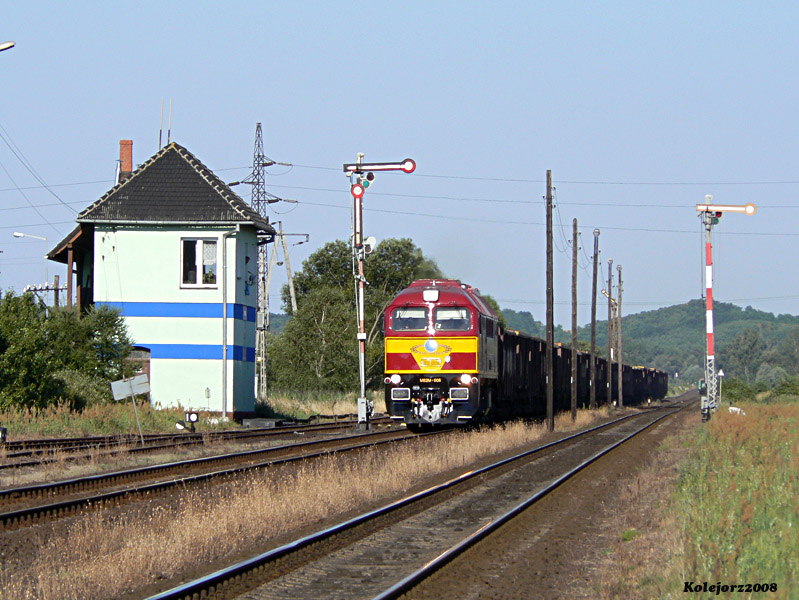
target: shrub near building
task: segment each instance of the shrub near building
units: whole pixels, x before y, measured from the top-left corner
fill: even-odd
[[[57,307],[48,309],[31,294],[17,295],[7,292],[0,301],[0,408],[27,407],[41,408],[64,401],[75,409],[79,409],[90,403],[111,400],[109,382],[123,376],[125,365],[131,346],[124,323],[116,311],[105,307],[93,307],[80,317],[77,310]]]

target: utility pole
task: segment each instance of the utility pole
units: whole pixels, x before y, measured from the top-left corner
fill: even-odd
[[[554,333],[554,309],[553,276],[553,205],[551,170],[547,170],[546,175],[546,259],[547,263],[546,280],[546,379],[546,391],[547,431],[554,431],[554,368],[553,355]]]
[[[287,280],[289,289],[292,312],[297,312],[296,294],[293,281],[293,274],[290,266],[289,255],[286,239],[287,237],[298,236],[306,238],[292,245],[300,245],[309,241],[309,234],[299,233],[288,233],[283,231],[281,220],[273,223],[276,227],[275,240],[267,271],[267,277],[264,292],[267,301],[266,306],[269,307],[268,298],[271,285],[271,280],[275,267],[285,264],[287,273]],[[277,251],[278,245],[282,246],[284,254],[284,260],[277,262]],[[267,331],[269,328],[269,323],[267,319]]]
[[[596,409],[596,320],[597,298],[598,260],[598,242],[600,233],[600,229],[594,229],[593,275],[592,288],[591,328],[590,368],[590,410]]]
[[[623,408],[623,370],[622,347],[622,265],[617,265],[618,275],[618,289],[617,312],[617,356],[618,378],[618,407]]]
[[[364,272],[364,260],[376,243],[372,238],[363,239],[363,195],[374,179],[374,171],[401,171],[412,174],[417,164],[410,158],[398,163],[363,163],[364,154],[359,152],[356,156],[356,163],[344,164],[343,171],[351,178],[351,192],[353,199],[353,230],[352,243],[353,261],[358,263],[355,275],[357,295],[357,310],[358,332],[360,395],[358,399],[358,419],[356,429],[361,430],[371,430],[370,418],[374,409],[373,403],[367,400],[365,387],[366,381],[365,363],[366,343],[364,294],[366,282]]]
[[[268,245],[274,239],[267,239],[258,241],[258,283],[257,287],[256,352],[259,362],[257,368],[258,394],[259,399],[266,401],[268,397],[267,384],[268,369],[267,362],[266,335],[269,323],[269,303],[267,289],[267,273]],[[264,155],[262,127],[259,121],[256,125],[255,139],[253,155],[253,166],[251,174],[245,180],[228,183],[231,187],[241,184],[252,185],[251,206],[263,219],[269,222],[268,211],[268,205],[281,201],[282,199],[267,192],[265,186],[265,168],[276,164],[291,166],[287,163],[277,163]],[[171,123],[171,101],[170,103],[170,125]]]
[[[613,283],[612,270],[613,258],[608,259],[608,288],[605,294],[608,298],[608,347],[607,370],[607,402],[608,406],[612,406],[612,387],[613,371],[612,367],[613,361],[613,342],[614,338],[613,333],[613,301],[612,297],[613,293]]]
[[[268,300],[265,283],[266,279],[266,264],[268,249],[268,244],[258,245],[258,268],[257,299],[256,303],[257,311],[261,316],[257,321],[256,338],[257,353],[260,360],[258,364],[258,397],[265,402],[268,398],[268,373],[266,336],[268,323]],[[253,160],[253,168],[251,176],[252,186],[251,206],[262,217],[268,221],[267,207],[268,203],[265,186],[265,157],[264,153],[261,123],[257,122],[256,127]]]
[[[578,221],[574,217],[573,222],[572,261],[572,319],[571,323],[572,333],[571,374],[571,415],[572,421],[576,420],[577,413],[578,377],[577,323],[577,279],[578,257]]]
[[[60,305],[59,284],[59,275],[55,274],[54,277],[53,290],[54,288],[54,306],[57,307]]]
[[[279,226],[279,232],[278,234],[281,241],[284,253],[284,260],[286,268],[292,309],[292,314],[296,313],[297,307],[296,297],[292,273],[290,265],[288,247],[287,249],[286,236],[282,230],[282,222]]]
[[[706,204],[696,204],[696,209],[700,214],[705,231],[706,264],[705,268],[706,298],[706,331],[707,335],[705,380],[707,392],[703,398],[700,392],[702,418],[703,422],[709,420],[712,412],[717,410],[719,403],[715,365],[714,335],[713,328],[713,304],[712,283],[713,279],[712,260],[712,227],[716,225],[724,212],[734,212],[754,215],[758,209],[751,203],[744,205],[712,205],[713,195],[705,195]]]

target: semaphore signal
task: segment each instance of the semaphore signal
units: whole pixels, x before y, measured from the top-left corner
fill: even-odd
[[[710,417],[711,413],[716,411],[719,404],[718,383],[715,365],[713,303],[712,284],[713,279],[712,244],[712,227],[718,224],[720,219],[724,212],[732,212],[753,215],[757,212],[756,206],[751,203],[744,205],[730,205],[712,204],[713,195],[705,195],[706,203],[695,205],[705,229],[706,255],[705,273],[706,291],[706,327],[707,341],[705,378],[706,386],[706,393],[703,397],[700,392],[702,420],[707,421]]]

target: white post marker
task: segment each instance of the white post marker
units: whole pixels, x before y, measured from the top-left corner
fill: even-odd
[[[751,203],[744,205],[725,205],[712,203],[713,195],[705,195],[706,204],[696,204],[696,210],[700,213],[700,217],[705,228],[706,262],[705,268],[706,298],[706,332],[707,336],[706,351],[706,374],[705,381],[707,392],[706,396],[701,400],[701,409],[703,421],[707,421],[710,417],[711,413],[716,411],[719,405],[718,382],[715,370],[714,329],[712,283],[713,279],[712,244],[712,227],[718,223],[724,212],[742,213],[748,215],[754,215],[757,211],[756,206]]]
[[[343,164],[344,173],[351,178],[351,194],[353,198],[353,259],[357,261],[357,273],[355,273],[357,296],[357,311],[358,331],[360,395],[358,399],[358,411],[357,430],[370,430],[370,418],[374,409],[373,404],[367,401],[365,394],[365,361],[366,343],[364,293],[366,282],[364,274],[364,262],[366,255],[370,253],[377,241],[370,237],[364,241],[363,230],[363,196],[373,180],[375,171],[400,171],[411,174],[416,168],[416,162],[409,158],[399,162],[362,163],[363,154],[358,153],[356,163]]]

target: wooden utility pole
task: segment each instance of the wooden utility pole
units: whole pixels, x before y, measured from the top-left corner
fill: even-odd
[[[619,408],[623,407],[623,371],[622,348],[622,265],[617,265],[618,275],[618,290],[617,313],[617,354],[618,376],[618,404]]]
[[[609,407],[612,406],[612,384],[613,374],[612,363],[614,335],[613,334],[613,315],[612,306],[613,300],[612,295],[612,284],[613,286],[612,270],[613,258],[608,259],[608,287],[607,291],[608,303],[608,339],[607,374],[607,403]]]
[[[553,209],[552,182],[551,170],[547,170],[546,177],[546,258],[547,262],[546,285],[546,301],[547,305],[546,312],[546,375],[547,431],[554,431],[554,369],[553,356],[554,334],[554,305],[553,282]]]
[[[590,409],[593,410],[597,408],[596,401],[596,320],[597,298],[598,262],[598,241],[600,233],[600,229],[594,229],[594,236],[593,271],[592,294],[591,323],[590,373]]]
[[[54,282],[53,286],[54,292],[54,307],[58,307],[60,303],[59,286],[59,275],[55,274],[54,277]]]
[[[571,417],[573,421],[576,420],[577,413],[578,379],[578,361],[577,338],[577,279],[578,257],[578,221],[574,217],[573,222],[572,261],[572,318],[571,322],[572,334],[571,369]]]

